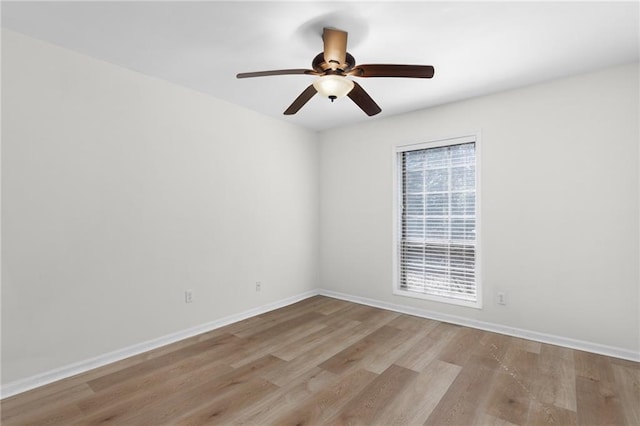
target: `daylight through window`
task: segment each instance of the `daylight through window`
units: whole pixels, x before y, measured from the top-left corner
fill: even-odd
[[[398,256],[399,272],[398,289],[400,293],[412,293],[446,300],[450,299],[455,303],[475,306],[478,302],[477,271],[476,164],[476,140],[469,137],[398,150],[399,185],[398,214],[399,219],[398,240]]]

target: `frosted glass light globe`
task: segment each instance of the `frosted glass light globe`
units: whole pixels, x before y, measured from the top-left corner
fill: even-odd
[[[353,81],[343,76],[334,75],[319,76],[312,84],[319,94],[332,100],[344,97],[353,89],[354,85]]]

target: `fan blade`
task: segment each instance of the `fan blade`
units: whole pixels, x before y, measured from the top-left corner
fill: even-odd
[[[372,116],[377,114],[381,112],[381,109],[362,87],[358,83],[354,82],[354,86],[347,96],[355,102],[368,116]]]
[[[296,74],[319,75],[319,73],[313,70],[307,69],[284,69],[282,70],[278,70],[264,71],[254,72],[240,73],[236,76],[238,79],[247,78],[268,76],[287,75]]]
[[[326,63],[330,65],[332,70],[334,70],[346,62],[347,36],[347,32],[328,28],[324,28],[323,31],[324,53],[324,59]]]
[[[383,64],[367,64],[363,65],[358,65],[347,74],[359,77],[390,77],[413,78],[433,78],[435,70],[433,66],[425,65],[405,65]]]
[[[313,85],[310,85],[304,90],[284,112],[284,115],[292,115],[299,111],[301,107],[305,105],[317,92],[317,91]]]

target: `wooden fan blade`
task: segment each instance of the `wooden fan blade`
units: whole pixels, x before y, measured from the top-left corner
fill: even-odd
[[[377,114],[381,112],[381,109],[362,87],[358,83],[354,82],[354,86],[347,96],[355,102],[368,116],[372,116]]]
[[[284,69],[282,70],[278,70],[264,71],[254,72],[240,73],[235,76],[239,79],[244,78],[260,77],[267,76],[287,75],[296,74],[319,75],[316,71],[308,69]]]
[[[305,105],[317,92],[316,88],[312,84],[305,89],[284,112],[284,115],[292,115],[299,111],[301,107]]]
[[[406,65],[384,64],[367,64],[363,65],[358,65],[347,74],[359,77],[390,77],[413,78],[433,78],[435,70],[433,66],[427,65]]]
[[[347,32],[339,30],[327,28],[323,28],[324,55],[324,59],[326,63],[330,65],[332,70],[334,70],[346,62],[347,36]]]

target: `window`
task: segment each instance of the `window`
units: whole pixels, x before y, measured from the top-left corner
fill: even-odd
[[[475,136],[465,137],[397,148],[397,209],[396,250],[397,278],[394,284],[394,293],[481,308],[478,274],[478,240],[477,141]]]

